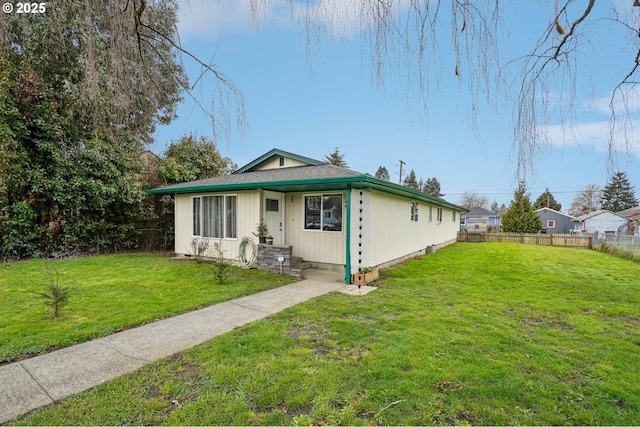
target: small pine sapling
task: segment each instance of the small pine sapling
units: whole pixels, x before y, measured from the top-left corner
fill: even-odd
[[[220,248],[220,244],[215,244],[214,247],[218,254],[217,258],[215,262],[213,271],[215,280],[216,280],[217,284],[222,285],[225,283],[228,277],[230,264],[226,261],[224,257],[223,252]]]
[[[59,283],[60,273],[53,267],[48,267],[49,281],[43,284],[45,290],[41,291],[33,291],[33,293],[42,299],[44,304],[52,309],[51,318],[58,318],[62,309],[68,304],[69,298],[73,290],[72,288],[63,286]]]

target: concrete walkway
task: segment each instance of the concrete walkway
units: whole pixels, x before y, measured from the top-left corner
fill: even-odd
[[[5,423],[32,410],[81,392],[136,369],[156,360],[197,345],[236,328],[268,316],[312,298],[331,292],[354,287],[323,277],[308,279],[285,286],[205,308],[67,348],[0,367],[0,423]]]

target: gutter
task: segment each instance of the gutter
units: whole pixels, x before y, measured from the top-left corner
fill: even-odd
[[[466,209],[436,197],[392,183],[374,178],[366,175],[355,176],[305,179],[281,181],[246,182],[223,184],[185,186],[180,184],[173,186],[144,190],[149,194],[185,194],[192,193],[249,190],[266,190],[291,192],[302,191],[312,191],[343,190],[354,184],[360,184],[363,188],[367,187],[390,194],[411,198],[465,213]]]

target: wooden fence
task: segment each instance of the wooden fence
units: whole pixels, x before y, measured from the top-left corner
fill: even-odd
[[[585,236],[577,234],[545,234],[523,233],[506,233],[502,232],[494,233],[472,233],[464,231],[458,231],[458,242],[508,242],[526,244],[542,245],[547,246],[559,246],[579,248],[592,248],[592,237],[589,235]]]

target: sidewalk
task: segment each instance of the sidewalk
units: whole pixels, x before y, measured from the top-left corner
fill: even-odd
[[[344,283],[318,278],[312,278],[281,287],[191,312],[43,355],[0,367],[0,423],[5,423],[32,410],[81,392],[124,374],[135,370],[146,364],[202,343],[235,328],[266,317],[312,298],[348,287]]]

